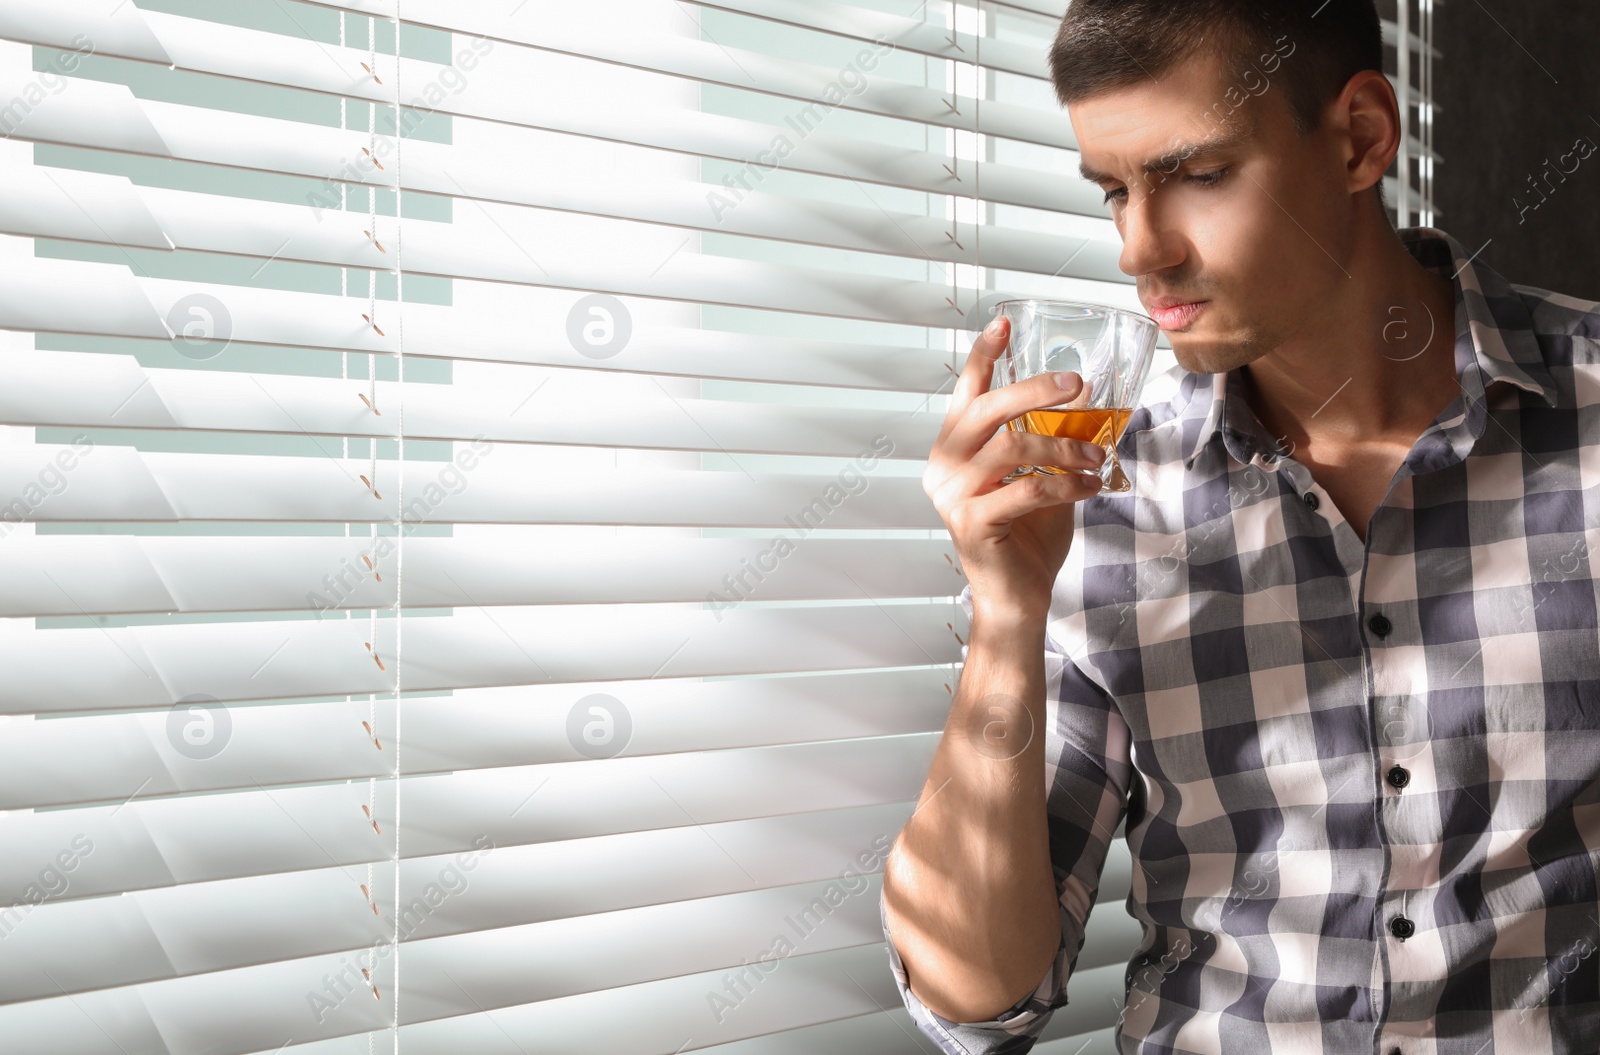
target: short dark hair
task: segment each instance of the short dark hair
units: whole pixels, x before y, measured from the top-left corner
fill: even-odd
[[[1166,72],[1181,61],[1208,50],[1223,57],[1234,82],[1262,74],[1258,62],[1288,46],[1293,48],[1266,76],[1281,83],[1297,134],[1305,136],[1320,126],[1323,111],[1358,71],[1385,68],[1381,24],[1374,0],[1071,0],[1047,56],[1050,75],[1061,106],[1110,90],[1124,88]]]

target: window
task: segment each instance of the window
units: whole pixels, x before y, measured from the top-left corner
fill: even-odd
[[[6,0],[0,27],[0,763],[0,1033],[15,1052],[404,1052],[778,1051],[768,1041],[863,1052],[916,1050],[888,972],[876,912],[882,856],[916,801],[959,670],[961,572],[919,480],[953,374],[997,293],[1067,296],[1137,307],[1104,206],[1073,171],[1071,130],[1041,74],[1059,3],[521,2]],[[1108,1029],[1130,942],[1127,921],[1102,911],[1079,972],[1113,999],[1079,1000],[1049,1036]]]

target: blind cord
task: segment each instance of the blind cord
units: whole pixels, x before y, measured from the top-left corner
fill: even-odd
[[[376,18],[369,16],[367,20],[368,69],[376,79]],[[368,202],[368,230],[375,243],[377,232],[375,218],[377,187],[370,183],[365,189]],[[369,443],[369,477],[371,490],[377,495],[378,481],[376,466],[377,437],[375,432]],[[376,104],[368,102],[369,156],[376,162]],[[375,272],[368,270],[368,305],[367,320],[377,330],[375,306]],[[367,357],[369,388],[369,404],[376,411],[376,358],[374,354]],[[378,693],[371,693],[368,700],[370,729],[376,743],[378,726],[377,707]],[[373,655],[377,656],[376,608],[369,615],[369,639],[373,644]],[[369,776],[367,800],[376,807],[376,779]],[[374,890],[375,862],[369,860],[367,865],[368,891]],[[371,526],[371,550],[374,561],[378,560],[376,542],[376,521]],[[368,1032],[368,1054],[375,1055],[375,1034]],[[369,892],[369,900],[376,915],[378,907]],[[374,981],[373,990],[375,997],[381,997]]]
[[[379,911],[373,896],[375,873],[375,862],[368,860],[365,871],[365,882],[361,887],[364,898],[375,914]],[[367,729],[376,746],[378,742],[377,730],[376,694],[368,694],[369,712]],[[349,12],[339,11],[339,41],[341,48],[348,47],[348,24]],[[349,184],[347,180],[339,180],[341,214],[349,214]],[[340,95],[340,129],[349,130],[349,98]],[[341,352],[341,378],[347,382],[350,378],[351,350]],[[341,299],[350,295],[348,267],[340,267]],[[346,462],[350,457],[350,437],[347,432],[341,438],[341,456]],[[354,609],[346,606],[343,613],[347,623],[354,623]],[[374,802],[375,781],[369,778],[368,801]],[[346,539],[353,538],[352,524],[346,521],[343,534]],[[369,1055],[375,1055],[372,1038],[369,1033]],[[354,695],[346,695],[346,703],[354,703]],[[369,200],[372,193],[369,187]],[[373,552],[376,560],[375,546]]]
[[[395,67],[394,72],[394,198],[395,220],[393,267],[395,278],[396,337],[394,353],[397,361],[397,410],[396,553],[394,617],[395,640],[394,671],[395,696],[392,771],[392,786],[394,790],[394,918],[395,934],[394,999],[391,1007],[393,1038],[393,1055],[399,1055],[400,948],[399,943],[401,847],[401,773],[400,768],[403,610],[402,605],[404,536],[402,528],[404,509],[404,348],[402,240],[402,182],[401,45],[400,0],[396,0],[393,18]]]

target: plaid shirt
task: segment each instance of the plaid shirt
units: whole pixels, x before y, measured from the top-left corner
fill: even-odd
[[[1456,368],[1462,393],[1415,441],[1361,540],[1308,470],[1266,434],[1242,397],[1238,374],[1166,374],[1177,394],[1137,409],[1117,449],[1134,489],[1078,503],[1075,541],[1055,586],[1046,639],[1046,789],[1062,948],[1036,991],[992,1022],[954,1023],[932,1014],[911,994],[897,949],[887,946],[895,980],[914,1021],[946,1053],[1025,1053],[1065,998],[1113,832],[1124,819],[1134,870],[1127,908],[1144,932],[1128,968],[1119,1042],[1124,1053],[1535,1055],[1600,1050],[1600,904],[1600,631],[1596,631],[1600,530],[1600,305],[1508,283],[1440,230],[1413,227],[1400,233],[1411,254],[1455,285]]]

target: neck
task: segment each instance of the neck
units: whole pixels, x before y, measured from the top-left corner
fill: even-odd
[[[1243,369],[1247,398],[1264,427],[1303,453],[1370,441],[1404,440],[1408,446],[1459,391],[1454,356],[1456,325],[1452,282],[1421,266],[1384,225],[1384,230],[1357,236],[1347,269],[1351,276],[1327,307],[1290,338]]]

